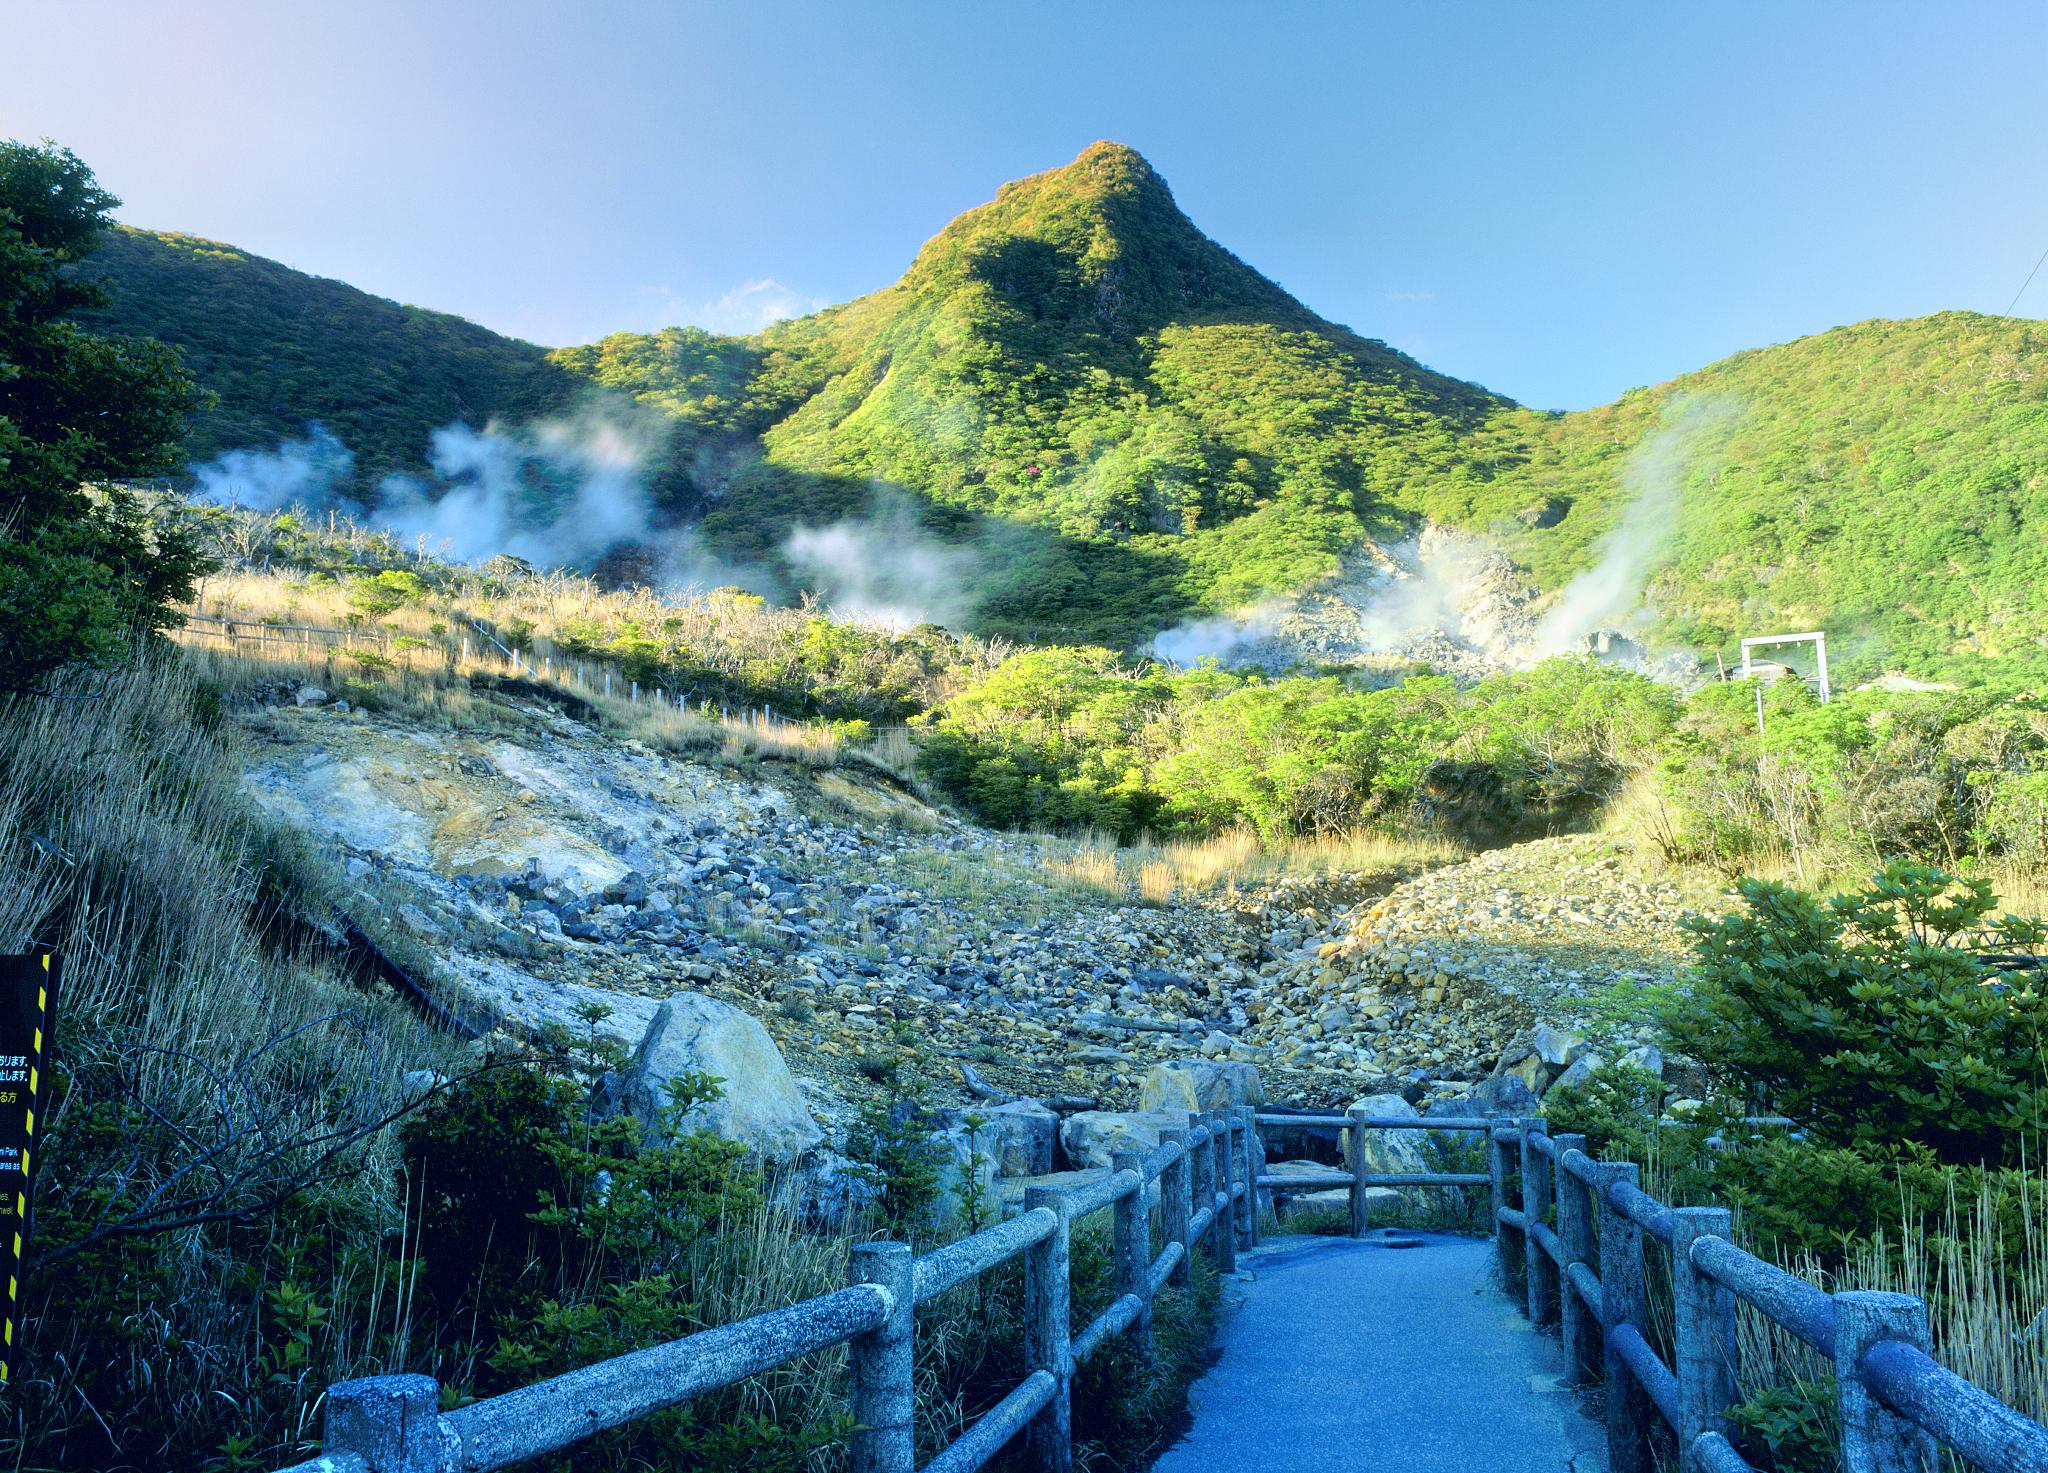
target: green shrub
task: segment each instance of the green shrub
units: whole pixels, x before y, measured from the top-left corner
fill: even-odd
[[[1837,1473],[1840,1432],[1835,1381],[1830,1375],[1815,1379],[1762,1387],[1729,1411],[1738,1452],[1761,1473]]]
[[[1544,1096],[1543,1108],[1548,1130],[1553,1136],[1576,1133],[1586,1135],[1588,1154],[1622,1159],[1643,1154],[1649,1130],[1660,1115],[1663,1090],[1661,1076],[1639,1066],[1617,1062],[1600,1067],[1582,1086],[1552,1090]]]
[[[1640,675],[1580,659],[1560,659],[1461,689],[1448,677],[1419,675],[1384,689],[1355,689],[1336,677],[1271,679],[1210,668],[1178,673],[1127,665],[1107,649],[1036,649],[1017,654],[955,694],[933,714],[919,760],[926,777],[990,826],[1109,830],[1126,839],[1149,827],[1196,834],[1246,826],[1267,839],[1342,832],[1397,818],[1495,836],[1590,813],[1673,726],[1677,696]]]
[[[1919,864],[1895,861],[1863,891],[1824,902],[1780,884],[1746,879],[1740,887],[1744,908],[1723,918],[1689,921],[1700,956],[1694,996],[1664,1019],[1672,1044],[1702,1062],[1723,1092],[1792,1116],[1828,1145],[1925,1143],[1946,1160],[2016,1162],[2048,1118],[2048,1086],[2039,1063],[2048,1003],[2031,975],[2000,975],[1978,955],[1979,948],[2028,950],[2040,939],[2040,925],[1996,916],[1990,885]]]
[[[388,569],[355,580],[349,585],[348,596],[352,607],[369,620],[379,619],[406,605],[425,601],[430,591],[417,574],[406,570]]]
[[[926,1098],[927,1084],[913,1069],[898,1061],[890,1063],[881,1076],[886,1092],[859,1104],[846,1149],[856,1176],[872,1186],[877,1223],[893,1237],[923,1243],[952,1225],[934,1222],[934,1209],[939,1201],[950,1147],[936,1135],[937,1119]]]
[[[198,398],[177,353],[157,341],[106,336],[86,331],[68,314],[108,303],[108,294],[77,269],[100,245],[118,200],[101,188],[88,167],[64,148],[0,140],[0,426],[0,662],[0,692],[42,690],[52,674],[70,664],[114,667],[133,658],[137,640],[180,623],[170,606],[187,599],[208,565],[196,519],[166,504],[153,514],[143,497],[112,482],[163,473],[177,466],[185,415]]]

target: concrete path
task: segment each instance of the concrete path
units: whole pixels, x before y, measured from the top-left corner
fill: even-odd
[[[1251,1280],[1225,1286],[1243,1296],[1220,1330],[1220,1359],[1192,1389],[1193,1426],[1157,1463],[1155,1473],[1556,1473],[1602,1473],[1604,1436],[1560,1383],[1564,1355],[1554,1338],[1535,1333],[1491,1280],[1490,1242],[1441,1234],[1376,1234],[1368,1240],[1281,1237],[1238,1259]],[[1386,1245],[1402,1237],[1421,1245],[1404,1249]]]

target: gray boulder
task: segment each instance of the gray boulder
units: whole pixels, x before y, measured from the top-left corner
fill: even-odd
[[[1226,1060],[1188,1059],[1156,1064],[1145,1075],[1140,1085],[1140,1110],[1147,1112],[1170,1111],[1189,1112],[1223,1109],[1262,1104],[1266,1100],[1257,1065]]]
[[[1554,1028],[1546,1023],[1537,1026],[1530,1041],[1534,1053],[1546,1064],[1557,1070],[1565,1069],[1590,1050],[1590,1044],[1582,1035]]]
[[[1185,1114],[1132,1112],[1084,1111],[1066,1117],[1060,1127],[1060,1145],[1068,1169],[1108,1168],[1116,1151],[1130,1150],[1145,1154],[1159,1147],[1162,1130],[1186,1126]]]
[[[1262,1195],[1274,1203],[1277,1216],[1285,1223],[1292,1210],[1333,1209],[1349,1212],[1349,1186],[1307,1188],[1299,1191],[1290,1191],[1284,1183],[1284,1179],[1330,1173],[1333,1167],[1310,1160],[1295,1159],[1267,1163],[1267,1174],[1282,1179],[1281,1183]],[[1398,1208],[1404,1195],[1400,1189],[1387,1187],[1368,1187],[1366,1193],[1369,1214],[1381,1216]]]
[[[1579,1035],[1554,1028],[1546,1023],[1512,1042],[1503,1051],[1494,1076],[1519,1078],[1533,1096],[1541,1096],[1561,1073],[1591,1048],[1590,1043]]]
[[[1698,1062],[1688,1059],[1672,1057],[1664,1060],[1662,1074],[1668,1094],[1682,1098],[1704,1099],[1709,1092],[1705,1070]]]
[[[1363,1150],[1367,1171],[1372,1174],[1401,1174],[1427,1171],[1428,1158],[1422,1131],[1411,1129],[1368,1129],[1364,1134]],[[1420,1112],[1399,1094],[1386,1093],[1364,1096],[1353,1102],[1352,1109],[1364,1109],[1369,1115],[1386,1118],[1421,1119]]]
[[[601,1112],[629,1111],[650,1122],[669,1101],[669,1084],[683,1074],[699,1070],[721,1080],[722,1097],[685,1115],[685,1127],[705,1129],[776,1161],[788,1161],[823,1139],[777,1046],[759,1021],[730,1003],[686,991],[661,1000],[569,983],[546,982],[492,959],[457,954],[449,959],[472,993],[496,1012],[504,1029],[530,1039],[556,1031],[614,1046],[629,1059],[625,1067],[600,1083],[593,1104]]]
[[[722,1081],[720,1098],[690,1110],[684,1123],[741,1142],[767,1158],[788,1161],[817,1144],[823,1138],[781,1053],[759,1020],[727,1002],[684,991],[659,1004],[626,1069],[622,1092],[623,1103],[644,1119],[651,1119],[668,1102],[670,1082],[693,1071],[709,1074]]]
[[[1060,1117],[1037,1100],[1025,1099],[1002,1104],[942,1112],[942,1121],[949,1130],[968,1131],[970,1119],[982,1122],[971,1130],[977,1149],[991,1159],[996,1174],[1005,1177],[1042,1175],[1054,1170],[1059,1140]]]
[[[1537,1097],[1523,1078],[1514,1074],[1501,1074],[1480,1082],[1467,1093],[1433,1101],[1425,1113],[1437,1117],[1460,1117],[1534,1114],[1537,1107]]]
[[[840,1229],[856,1219],[877,1200],[881,1192],[864,1171],[850,1159],[826,1148],[808,1154],[795,1180],[796,1201],[803,1219],[826,1229]]]
[[[938,1139],[946,1149],[940,1163],[938,1193],[930,1213],[933,1228],[955,1227],[964,1233],[993,1225],[1000,1217],[996,1159],[990,1154],[980,1132],[958,1127],[940,1132]]]
[[[1604,1067],[1606,1061],[1597,1053],[1588,1052],[1580,1055],[1555,1078],[1545,1096],[1554,1091],[1579,1089],[1589,1083],[1595,1072]]]

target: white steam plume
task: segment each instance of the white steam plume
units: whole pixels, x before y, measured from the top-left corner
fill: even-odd
[[[957,626],[966,620],[976,602],[973,586],[981,561],[973,550],[936,541],[921,531],[907,506],[882,502],[871,519],[846,519],[825,527],[798,526],[789,535],[782,550],[790,563],[837,617],[904,630],[926,622]]]
[[[1586,637],[1596,630],[1633,623],[1641,607],[1650,568],[1675,531],[1687,472],[1702,441],[1728,426],[1734,418],[1734,405],[1723,396],[1693,394],[1676,396],[1664,407],[1658,428],[1631,452],[1620,480],[1630,499],[1604,543],[1599,563],[1573,580],[1539,622],[1532,644],[1539,657],[1583,648]]]
[[[644,486],[645,467],[661,441],[659,427],[643,416],[625,416],[609,409],[586,411],[512,430],[494,423],[479,431],[457,422],[433,431],[429,459],[437,484],[399,475],[385,479],[369,519],[410,540],[418,537],[459,561],[478,562],[503,553],[543,566],[583,566],[620,543],[646,540],[652,531],[652,507]]]
[[[266,513],[297,505],[324,507],[337,498],[353,467],[354,457],[349,448],[323,426],[313,422],[303,438],[282,443],[272,450],[237,449],[193,469],[198,482],[193,493],[200,499]]]
[[[1262,606],[1241,617],[1217,616],[1188,620],[1156,635],[1151,643],[1154,657],[1190,669],[1205,659],[1214,659],[1227,666],[1244,662],[1259,643],[1275,636],[1280,628],[1281,610],[1276,606]]]

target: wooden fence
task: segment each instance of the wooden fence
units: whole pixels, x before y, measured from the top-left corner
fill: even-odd
[[[1559,1326],[1575,1376],[1604,1384],[1610,1473],[1651,1473],[1658,1421],[1672,1429],[1683,1473],[1754,1473],[1729,1442],[1727,1413],[1738,1400],[1736,1306],[1741,1301],[1833,1363],[1845,1473],[1932,1473],[1938,1442],[1984,1473],[2048,1473],[2048,1431],[1930,1358],[1925,1304],[1913,1296],[1859,1291],[1828,1293],[1734,1246],[1725,1208],[1668,1207],[1639,1189],[1637,1165],[1596,1161],[1580,1135],[1550,1136],[1541,1117],[1498,1124],[1487,1136],[1499,1250],[1509,1274],[1525,1281],[1525,1312],[1536,1324]],[[1673,1330],[1670,1364],[1652,1346],[1644,1239],[1668,1251]]]
[[[327,1393],[322,1454],[282,1473],[488,1473],[561,1452],[587,1438],[822,1349],[849,1345],[852,1473],[914,1473],[913,1340],[916,1308],[1018,1256],[1024,1258],[1026,1376],[921,1472],[972,1473],[1021,1434],[1036,1473],[1070,1470],[1070,1386],[1075,1369],[1113,1337],[1127,1336],[1149,1353],[1152,1298],[1169,1283],[1186,1283],[1197,1251],[1226,1273],[1259,1238],[1259,1194],[1348,1188],[1353,1233],[1368,1231],[1371,1187],[1487,1187],[1502,1266],[1525,1286],[1525,1312],[1539,1325],[1558,1325],[1577,1378],[1604,1382],[1610,1473],[1651,1473],[1657,1419],[1673,1429],[1684,1473],[1755,1473],[1728,1441],[1727,1413],[1737,1399],[1736,1300],[1743,1300],[1835,1364],[1846,1473],[1932,1473],[1937,1440],[1986,1473],[2048,1473],[2048,1432],[1930,1358],[1924,1304],[1905,1295],[1822,1291],[1733,1246],[1724,1208],[1668,1208],[1639,1190],[1635,1165],[1594,1161],[1582,1136],[1549,1136],[1542,1118],[1378,1118],[1359,1110],[1322,1116],[1262,1115],[1250,1108],[1194,1113],[1150,1154],[1118,1153],[1106,1173],[1076,1188],[1030,1187],[1020,1215],[921,1257],[895,1241],[856,1245],[848,1285],[835,1292],[441,1413],[438,1383],[423,1375],[380,1376],[335,1384]],[[1475,1173],[1374,1173],[1366,1169],[1367,1130],[1477,1132],[1485,1144],[1488,1170]],[[1116,1299],[1079,1331],[1072,1327],[1069,1264],[1073,1224],[1110,1210]],[[1267,1174],[1260,1128],[1341,1131],[1347,1170],[1301,1175]],[[1644,1237],[1669,1250],[1675,1350],[1668,1365],[1651,1343]]]

